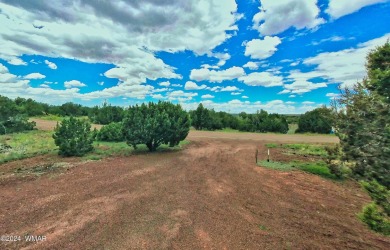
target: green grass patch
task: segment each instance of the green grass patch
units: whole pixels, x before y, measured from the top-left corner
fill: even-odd
[[[283,171],[289,171],[294,170],[293,164],[289,163],[278,162],[272,161],[269,162],[265,160],[259,162],[258,165],[268,168]]]
[[[324,145],[304,144],[283,144],[281,147],[288,150],[289,152],[290,153],[302,155],[308,155],[325,157],[327,156],[327,152]]]
[[[268,148],[277,148],[278,146],[278,144],[274,143],[267,143],[266,146]]]
[[[33,156],[45,154],[57,151],[57,148],[52,137],[52,131],[46,131],[35,130],[31,131],[26,131],[28,132],[9,134],[0,136],[0,144],[10,146],[10,148],[0,152],[0,163],[32,157]]]
[[[294,123],[290,124],[288,124],[289,129],[287,133],[288,134],[294,134],[295,132],[298,128],[298,124]]]
[[[289,162],[278,162],[272,161],[268,162],[264,160],[259,162],[258,165],[264,167],[281,171],[286,171],[299,170],[307,172],[313,174],[318,175],[325,178],[332,179],[338,179],[336,176],[331,173],[325,162],[322,161],[306,163],[306,162],[295,161]]]
[[[44,120],[53,121],[62,121],[62,120],[66,118],[64,117],[63,117],[56,115],[48,114],[50,115],[44,115],[40,116],[32,117],[33,118]]]
[[[220,132],[235,133],[243,133],[243,131],[240,131],[236,129],[228,128],[222,128],[224,129],[216,130],[214,131]]]
[[[149,152],[149,149],[143,144],[137,145],[137,149],[133,149],[133,147],[128,145],[124,142],[111,142],[95,141],[93,145],[94,146],[94,150],[83,157],[84,160],[98,160],[102,159],[106,157],[117,156],[128,156],[133,154]],[[157,150],[157,152],[176,151],[182,149],[182,147],[190,143],[189,141],[185,140],[180,142],[178,146],[172,147],[167,146],[169,145],[161,145]]]

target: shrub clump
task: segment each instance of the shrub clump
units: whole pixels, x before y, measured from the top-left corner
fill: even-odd
[[[100,141],[117,142],[124,141],[124,138],[122,128],[122,123],[117,123],[113,122],[109,124],[104,126],[97,132],[96,138],[99,142]]]
[[[377,205],[373,202],[367,205],[363,208],[362,212],[358,215],[361,220],[365,223],[373,230],[377,232],[379,232],[385,235],[390,235],[390,220],[384,216],[384,214]]]
[[[133,106],[128,109],[123,122],[123,133],[126,140],[127,144],[136,148],[138,144],[146,144],[146,145],[150,151],[155,151],[162,144],[168,144],[170,148],[177,145],[188,136],[190,125],[190,120],[187,112],[183,110],[180,105],[175,105],[169,102],[160,102],[156,103],[151,103]]]
[[[94,140],[93,132],[92,134],[91,129],[91,125],[88,121],[84,120],[80,120],[73,117],[68,118],[70,119],[64,119],[61,123],[57,123],[57,125],[55,128],[53,136],[55,143],[59,148],[59,155],[66,156],[82,156],[89,152],[93,150],[92,144]]]

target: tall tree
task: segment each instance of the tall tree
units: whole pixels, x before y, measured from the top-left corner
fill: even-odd
[[[335,123],[337,135],[339,136],[344,154],[344,160],[348,160],[354,163],[353,172],[356,178],[371,180],[376,180],[383,185],[390,189],[390,121],[389,80],[390,64],[389,41],[386,44],[377,48],[368,54],[366,68],[367,66],[368,77],[361,82],[357,83],[353,88],[341,90],[341,96],[333,105],[335,112]]]

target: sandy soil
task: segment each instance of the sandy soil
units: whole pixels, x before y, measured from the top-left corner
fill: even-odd
[[[0,235],[44,235],[48,240],[36,243],[26,242],[0,242],[0,249],[389,249],[390,239],[372,232],[357,219],[356,215],[370,198],[353,182],[338,183],[299,171],[281,172],[258,167],[254,162],[255,148],[265,151],[264,141],[195,137],[193,132],[190,137],[192,142],[183,150],[175,152],[151,153],[84,163],[78,162],[74,159],[69,160],[72,165],[61,174],[36,177],[18,177],[0,178]],[[43,157],[36,158],[0,165],[0,171],[23,166],[32,166],[48,160]],[[283,160],[285,156],[275,151],[274,160]]]

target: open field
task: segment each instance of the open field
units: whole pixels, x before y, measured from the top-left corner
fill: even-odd
[[[272,153],[271,160],[277,162],[305,161],[314,162],[322,153],[310,155],[305,151],[295,154],[287,154],[291,147],[282,147],[280,143],[292,142],[331,143],[337,142],[336,137],[325,136],[287,135],[191,131],[188,141],[192,142],[181,150],[153,153],[138,153],[92,161],[76,158],[62,158],[53,154],[49,154],[7,163],[0,165],[0,224],[1,234],[21,236],[23,240],[16,242],[0,242],[0,249],[225,249],[388,249],[390,239],[370,231],[364,224],[359,221],[356,215],[369,200],[368,196],[356,183],[349,181],[335,181],[298,170],[280,171],[256,165],[254,157],[256,149],[260,149],[259,160],[264,162],[270,141],[278,145],[270,149]],[[24,241],[24,235],[46,235],[46,241],[35,243]]]

